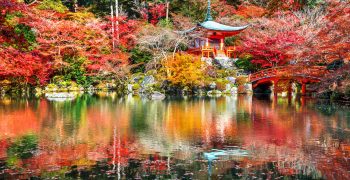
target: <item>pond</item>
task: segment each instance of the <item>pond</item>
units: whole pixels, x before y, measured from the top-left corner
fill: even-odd
[[[44,98],[30,99],[16,99],[4,98],[0,100],[0,179],[27,179],[31,178],[82,179],[221,179],[288,178],[311,179],[350,179],[350,108],[324,101],[300,98],[278,98],[245,96],[231,96],[215,98],[173,98],[162,101],[152,101],[130,96],[119,97],[113,93],[101,93],[93,95],[86,94],[69,101],[50,101]]]

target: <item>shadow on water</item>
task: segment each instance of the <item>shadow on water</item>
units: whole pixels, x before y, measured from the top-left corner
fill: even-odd
[[[66,179],[206,179],[251,179],[255,178],[268,179],[288,178],[293,179],[350,179],[350,114],[349,107],[305,98],[275,98],[265,94],[257,94],[253,96],[224,96],[216,98],[176,97],[160,101],[152,101],[133,96],[120,97],[112,93],[101,93],[93,95],[81,95],[73,100],[60,102],[50,101],[43,98],[37,99],[0,99],[0,179],[43,179],[47,178]]]

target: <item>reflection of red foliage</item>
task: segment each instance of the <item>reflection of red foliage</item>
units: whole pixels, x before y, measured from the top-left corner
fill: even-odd
[[[7,155],[7,148],[9,147],[9,143],[7,139],[1,139],[0,142],[0,158],[5,158]]]
[[[162,158],[158,155],[160,154],[154,154],[151,159],[153,160],[148,160],[144,161],[143,166],[144,170],[154,172],[158,172],[160,173],[166,171],[168,169],[167,165],[167,161],[160,159]]]
[[[128,147],[128,143],[127,139],[123,139],[122,142],[118,142],[117,138],[116,140],[115,138],[114,142],[110,142],[113,144],[109,145],[108,152],[108,159],[110,159],[109,163],[111,164],[114,163],[120,163],[123,165],[127,165],[129,159],[132,158],[134,152],[130,151]],[[114,144],[112,143],[115,143],[115,147],[113,146]]]
[[[37,117],[37,116],[33,111],[32,109],[28,108],[24,108],[11,112],[7,112],[0,109],[0,135],[3,136],[13,137],[16,136],[21,136],[27,134],[27,133],[36,132],[41,128],[41,123],[42,122],[38,121],[43,119]]]

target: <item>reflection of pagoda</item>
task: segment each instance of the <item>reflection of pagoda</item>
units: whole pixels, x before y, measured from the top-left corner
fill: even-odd
[[[195,38],[195,41],[191,44],[189,52],[192,53],[202,54],[202,57],[212,57],[216,59],[219,58],[230,58],[234,56],[235,47],[231,47],[229,46],[225,47],[224,42],[225,38],[233,36],[238,34],[242,31],[248,27],[248,25],[244,26],[239,26],[237,27],[225,25],[214,21],[211,15],[211,7],[210,0],[208,0],[208,5],[207,14],[204,22],[200,23],[195,27],[184,32],[189,33],[195,31],[201,31],[201,37]]]

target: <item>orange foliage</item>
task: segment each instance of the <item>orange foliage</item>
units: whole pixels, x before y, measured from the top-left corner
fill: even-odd
[[[185,55],[176,54],[174,58],[171,57],[163,63],[164,69],[166,71],[167,75],[167,79],[175,85],[192,87],[203,84],[204,77],[204,73],[202,69],[203,62],[197,57],[191,56],[193,55],[183,54]]]
[[[264,8],[253,5],[241,5],[240,7],[239,5],[237,12],[236,10],[236,14],[242,16],[246,18],[252,18],[261,17],[265,15],[266,13],[266,9],[264,9]]]

